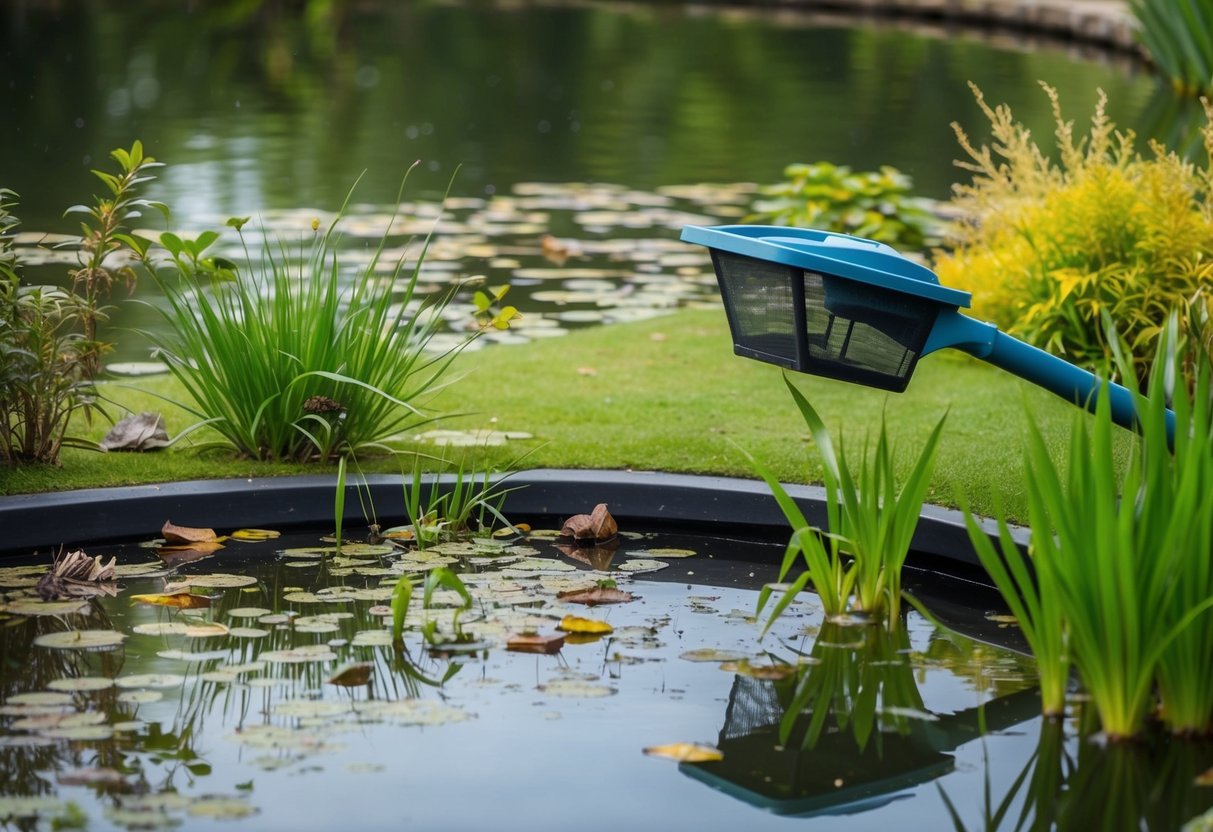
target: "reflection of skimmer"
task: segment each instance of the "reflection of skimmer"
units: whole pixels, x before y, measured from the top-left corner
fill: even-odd
[[[996,731],[1039,716],[1039,694],[1035,688],[1004,696],[977,707],[949,714],[920,713],[910,718],[889,717],[899,700],[893,688],[914,677],[907,662],[895,681],[888,674],[889,662],[860,650],[827,650],[824,663],[806,668],[801,678],[777,682],[736,675],[718,742],[724,760],[708,763],[682,763],[682,772],[734,797],[777,814],[804,816],[861,812],[911,795],[905,790],[943,775],[953,768],[952,750],[986,731]],[[873,684],[883,689],[885,713],[877,714],[874,696],[865,715],[862,697],[848,698]],[[836,710],[843,699],[849,700],[849,713],[832,713],[839,727],[823,730],[813,711]],[[803,691],[819,682],[804,708]],[[876,727],[871,734],[860,733],[860,722]],[[840,690],[851,685],[850,694]],[[832,652],[840,661],[829,659]]]

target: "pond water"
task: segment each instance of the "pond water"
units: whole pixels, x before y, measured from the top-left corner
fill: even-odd
[[[1210,747],[1179,742],[1148,742],[1107,752],[1075,737],[1075,723],[1041,723],[1030,659],[993,643],[1018,641],[985,588],[912,571],[907,584],[954,630],[938,628],[914,612],[896,631],[851,621],[825,622],[813,595],[803,595],[762,639],[754,615],[758,587],[773,578],[780,546],[760,541],[638,532],[624,535],[615,548],[569,547],[538,531],[526,538],[435,547],[423,552],[354,543],[337,553],[315,533],[225,545],[205,556],[137,545],[89,550],[119,560],[112,593],[47,607],[34,590],[47,566],[8,561],[0,571],[0,764],[0,816],[22,829],[69,821],[92,829],[211,828],[331,829],[354,821],[361,829],[785,829],[788,816],[819,816],[829,828],[951,828],[949,802],[970,829],[1005,799],[1009,813],[1116,827],[1174,828],[1213,806],[1213,791],[1195,782],[1213,763]],[[567,635],[559,653],[528,653],[506,649],[517,634],[559,635],[568,615],[610,624],[609,635]],[[402,573],[416,579],[401,650],[392,647],[390,599]],[[458,616],[459,594],[441,585],[424,603],[425,573],[441,566],[461,575],[473,604]],[[208,605],[187,611],[145,603],[133,597],[183,588]],[[703,745],[722,758],[684,763],[648,751],[672,744]],[[577,603],[578,591],[602,592],[608,579],[632,600],[594,606]]]
[[[529,322],[501,340],[550,337],[577,326],[640,317],[713,297],[705,254],[676,242],[682,223],[731,221],[749,210],[754,185],[777,181],[787,163],[825,160],[866,170],[890,163],[912,176],[921,195],[944,199],[958,176],[952,121],[980,137],[986,126],[966,84],[972,80],[1045,138],[1053,132],[1047,100],[1035,84],[1042,79],[1059,88],[1068,112],[1083,122],[1100,87],[1110,95],[1110,113],[1122,126],[1172,141],[1189,135],[1197,112],[1129,58],[1083,57],[1071,46],[1024,47],[1011,38],[891,28],[772,9],[714,10],[698,6],[516,3],[131,3],[9,4],[0,15],[0,69],[6,81],[6,129],[0,132],[0,185],[19,192],[27,245],[50,233],[76,230],[61,214],[94,191],[89,169],[105,165],[107,151],[138,138],[167,165],[149,191],[173,207],[172,228],[187,232],[220,227],[228,216],[258,215],[271,236],[295,243],[314,219],[330,217],[361,172],[356,212],[378,221],[388,214],[405,168],[420,159],[406,193],[406,218],[432,218],[449,183],[454,200],[438,233],[451,244],[433,258],[435,279],[507,281]],[[125,331],[154,323],[147,310],[126,303],[114,316],[115,362],[146,358],[149,345]],[[30,261],[71,258],[71,252],[36,252],[25,246]],[[356,244],[382,233],[386,225],[377,221],[353,236]],[[62,263],[35,274],[62,280]],[[229,252],[239,248],[230,230],[223,241]]]

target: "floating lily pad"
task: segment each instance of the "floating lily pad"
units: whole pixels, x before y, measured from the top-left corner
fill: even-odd
[[[88,692],[108,689],[114,686],[114,680],[106,677],[66,677],[52,680],[46,684],[48,688],[55,691]]]
[[[164,622],[153,622],[136,625],[131,629],[134,634],[155,636],[172,635],[176,635],[183,634],[186,630],[187,626],[184,622],[172,621],[166,621]]]
[[[679,548],[658,547],[654,548],[629,551],[624,554],[629,557],[635,557],[639,556],[651,558],[676,559],[695,556],[697,552],[691,549]]]
[[[250,576],[218,573],[213,574],[192,576],[186,579],[190,586],[204,588],[233,588],[249,586],[257,583],[257,579]]]
[[[86,599],[45,601],[35,598],[23,598],[0,606],[0,611],[26,616],[40,616],[44,615],[61,616],[86,613],[90,607],[90,602]]]
[[[113,737],[114,729],[107,725],[81,725],[79,726],[64,726],[50,729],[42,732],[43,736],[73,741],[100,741],[107,740]]]
[[[339,657],[326,645],[307,645],[296,648],[262,652],[259,656],[259,660],[271,663],[283,663],[287,664],[335,661]]]
[[[191,803],[187,810],[190,815],[198,817],[206,817],[221,820],[228,820],[245,818],[257,814],[259,810],[245,799],[233,797],[205,796],[196,799]]]
[[[750,655],[742,652],[715,648],[701,648],[684,652],[678,657],[684,660],[695,662],[709,662],[714,663],[743,661],[749,659]]]
[[[274,613],[270,609],[255,607],[239,607],[227,611],[226,616],[233,618],[259,618]]]
[[[38,636],[33,640],[35,645],[51,649],[76,650],[106,650],[113,649],[122,643],[127,636],[123,633],[113,630],[73,630],[49,633]]]
[[[53,691],[31,692],[19,693],[8,697],[7,704],[14,705],[54,706],[71,705],[75,699],[68,693]]]
[[[244,627],[234,627],[229,629],[229,635],[235,638],[254,639],[266,637],[270,634],[270,631],[262,628]]]
[[[185,677],[179,674],[165,673],[149,673],[118,677],[114,682],[118,687],[124,689],[164,689],[177,687],[184,683]]]
[[[539,690],[550,696],[569,698],[600,698],[610,696],[616,693],[615,689],[606,685],[574,679],[558,679],[539,686]]]
[[[141,689],[137,690],[128,690],[124,691],[117,696],[117,701],[122,703],[139,705],[155,703],[163,699],[163,693],[158,690],[152,690]]]
[[[639,558],[633,558],[617,565],[616,568],[620,571],[636,574],[646,573],[658,571],[667,568],[670,564],[658,560]]]

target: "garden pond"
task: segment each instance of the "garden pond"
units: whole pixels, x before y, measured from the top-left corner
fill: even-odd
[[[292,4],[222,2],[181,6],[137,2],[120,4],[16,4],[0,15],[0,68],[9,84],[7,128],[0,137],[0,158],[11,160],[0,185],[18,192],[22,255],[33,279],[62,280],[76,253],[52,246],[77,229],[63,209],[85,201],[98,184],[87,171],[107,166],[106,152],[139,139],[165,166],[147,193],[172,207],[171,229],[185,235],[221,228],[229,216],[254,216],[244,231],[255,250],[264,234],[291,250],[310,241],[312,220],[327,222],[362,173],[345,230],[352,271],[389,227],[401,175],[417,159],[388,248],[400,253],[442,213],[425,270],[431,291],[477,277],[512,286],[509,301],[525,313],[518,325],[481,343],[559,336],[572,327],[630,320],[717,300],[708,256],[676,241],[681,226],[734,221],[750,212],[758,184],[777,182],[789,163],[825,161],[865,171],[891,164],[912,177],[916,194],[942,200],[961,177],[952,121],[979,138],[988,127],[966,83],[972,81],[1042,136],[1052,133],[1052,117],[1037,80],[1057,86],[1068,114],[1082,123],[1102,87],[1117,124],[1176,146],[1191,141],[1201,108],[1181,101],[1135,59],[1030,38],[929,27],[897,27],[783,9],[627,4],[496,3],[304,3],[302,15]],[[128,331],[156,326],[157,315],[140,304],[121,302],[111,318],[112,366],[147,361],[151,344]],[[236,234],[227,228],[215,252],[244,259]],[[449,309],[453,329],[466,323],[469,304]],[[134,297],[158,303],[150,281],[142,281]],[[159,216],[148,216],[148,230],[163,230]]]
[[[609,547],[570,545],[539,529],[513,541],[487,539],[415,549],[347,541],[340,550],[317,534],[233,535],[215,549],[169,550],[155,542],[90,548],[89,554],[117,558],[117,579],[83,598],[43,602],[36,592],[49,561],[6,560],[0,571],[0,766],[0,814],[13,828],[255,828],[330,829],[355,819],[359,827],[441,829],[784,828],[788,816],[831,818],[832,828],[971,828],[1011,826],[1024,816],[1068,826],[1175,829],[1213,806],[1210,746],[1160,739],[1108,749],[1076,737],[1082,702],[1064,724],[1041,721],[1031,664],[992,589],[912,567],[906,581],[940,625],[912,611],[895,631],[856,620],[826,621],[807,592],[763,636],[755,614],[759,587],[775,578],[782,545],[769,540],[626,531]],[[401,646],[393,646],[391,598],[401,574],[416,579]],[[424,602],[424,574],[442,567],[462,576],[472,603],[442,585]],[[197,609],[158,605],[167,589]],[[532,634],[554,652],[518,652]]]

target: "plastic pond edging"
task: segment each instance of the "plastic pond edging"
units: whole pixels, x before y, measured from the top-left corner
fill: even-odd
[[[0,497],[0,552],[16,554],[37,550],[154,537],[167,520],[179,525],[234,529],[244,527],[284,528],[332,524],[336,481],[332,475],[193,481]],[[765,483],[745,479],[650,472],[540,469],[518,472],[505,478],[510,489],[503,510],[509,518],[565,517],[590,511],[603,502],[625,530],[628,523],[694,527],[707,533],[786,532],[790,529]],[[917,554],[980,568],[966,531],[963,513],[954,510],[925,506],[911,546]],[[404,521],[401,477],[374,474],[365,478],[380,523],[385,526]],[[825,490],[819,486],[787,486],[811,524],[825,524]],[[354,483],[347,484],[344,524],[353,537],[366,525]],[[1014,529],[1017,542],[1026,547],[1027,529]],[[986,533],[996,535],[996,526],[987,520]]]

